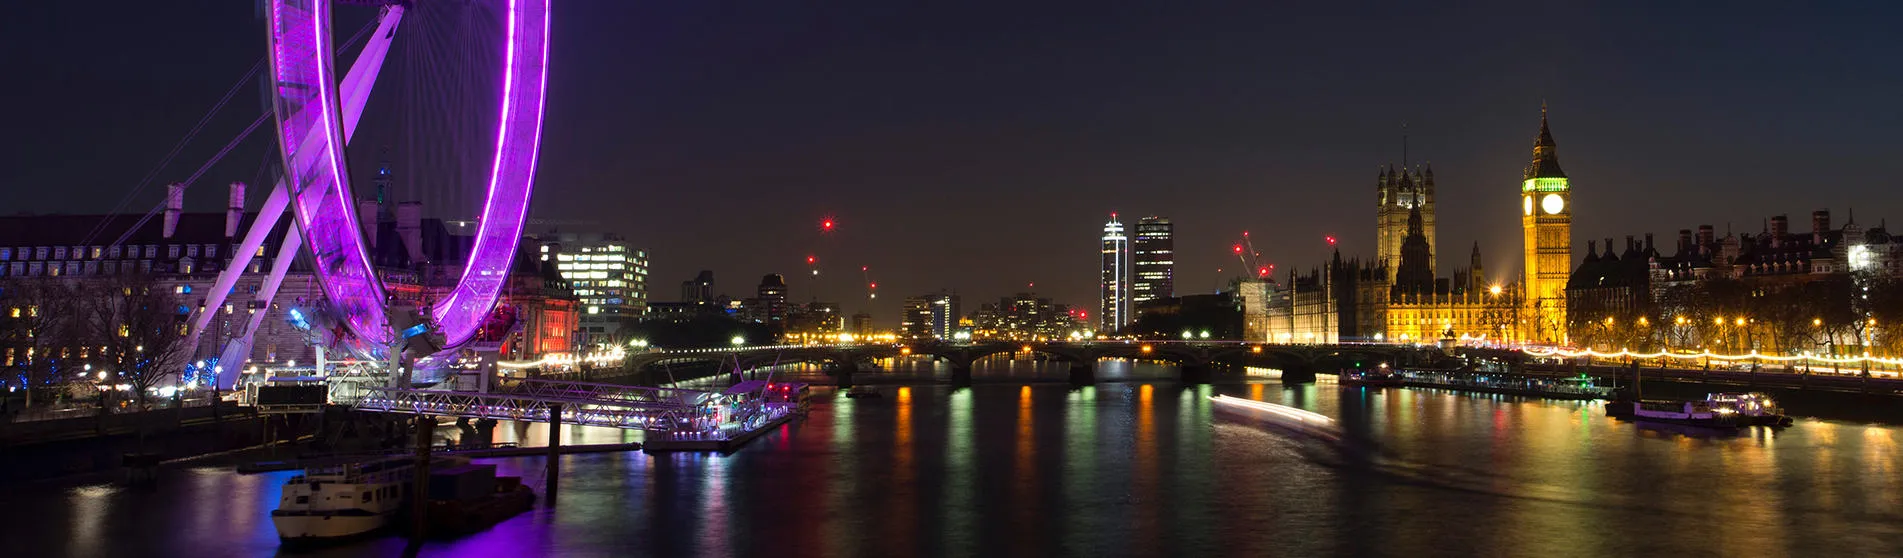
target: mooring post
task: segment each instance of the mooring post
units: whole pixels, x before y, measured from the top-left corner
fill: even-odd
[[[414,485],[410,495],[413,523],[411,534],[411,541],[416,542],[422,541],[427,529],[426,513],[429,496],[428,491],[433,431],[436,424],[433,417],[426,415],[419,415],[416,419],[416,456]]]
[[[561,414],[563,406],[559,403],[549,403],[548,408],[548,427],[546,495],[546,499],[551,505],[556,501],[560,474]]]

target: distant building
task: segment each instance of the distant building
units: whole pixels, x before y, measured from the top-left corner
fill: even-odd
[[[1642,243],[1628,235],[1623,252],[1616,249],[1611,238],[1605,239],[1605,251],[1601,256],[1598,241],[1588,241],[1588,254],[1572,274],[1566,289],[1567,313],[1571,322],[1568,329],[1577,340],[1582,332],[1613,324],[1628,324],[1653,313],[1654,303],[1651,292],[1651,269],[1660,256],[1653,246],[1653,237],[1648,233]],[[1609,325],[1605,318],[1614,318]]]
[[[923,296],[907,297],[902,303],[901,320],[899,335],[903,338],[917,340],[932,338],[932,304],[929,298]]]
[[[838,334],[845,330],[845,318],[840,314],[838,303],[813,301],[807,304],[790,306],[787,321],[787,337],[802,336],[803,340],[811,341],[816,340],[824,341],[835,339]]]
[[[949,340],[953,338],[954,329],[957,329],[960,317],[960,297],[955,293],[947,291],[942,291],[925,297],[930,302],[930,335],[941,340]]]
[[[1111,220],[1104,225],[1101,239],[1100,310],[1101,329],[1108,332],[1116,332],[1132,318],[1132,294],[1130,288],[1132,260],[1130,242],[1124,231],[1124,227],[1113,214]]]
[[[1135,225],[1132,247],[1133,278],[1131,282],[1131,302],[1137,305],[1150,301],[1175,296],[1173,277],[1174,264],[1173,243],[1173,226],[1170,220],[1158,217],[1145,217]]]
[[[786,282],[781,274],[768,274],[763,277],[757,289],[756,307],[759,321],[768,324],[775,332],[784,332],[786,323],[788,290]]]
[[[1232,292],[1226,293],[1191,295],[1158,299],[1139,305],[1139,316],[1126,328],[1143,338],[1176,338],[1200,340],[1240,340],[1245,326],[1241,299]]]
[[[968,317],[973,339],[1020,340],[1042,340],[1066,338],[1074,333],[1080,336],[1090,329],[1077,316],[1083,312],[1073,313],[1068,306],[1052,303],[1051,299],[1038,297],[1034,293],[1022,292],[1010,297],[1001,297],[997,303],[984,303]]]
[[[856,337],[863,337],[871,335],[875,332],[874,320],[871,314],[860,312],[851,316],[850,320],[849,333]]]
[[[680,302],[699,304],[711,304],[715,298],[713,271],[709,270],[703,270],[693,279],[682,282]]]
[[[581,328],[585,338],[580,342],[588,344],[611,344],[623,341],[622,328],[642,318],[648,307],[648,256],[647,251],[631,247],[624,237],[610,233],[552,233],[541,237],[541,251],[554,261],[563,278],[568,281],[582,302]]]
[[[1435,190],[1432,168],[1426,164],[1414,169],[1407,168],[1405,159],[1401,168],[1396,168],[1391,164],[1381,170],[1377,183],[1377,252],[1375,264],[1386,268],[1386,281],[1393,282],[1400,266],[1403,244],[1409,233],[1409,221],[1411,212],[1418,211],[1422,222],[1422,232],[1430,253],[1439,254],[1436,243]],[[1426,261],[1429,277],[1437,271],[1436,262]]]
[[[1243,315],[1243,328],[1241,340],[1259,342],[1268,340],[1269,336],[1268,332],[1270,312],[1269,308],[1273,301],[1274,282],[1267,278],[1256,280],[1238,280],[1232,290],[1237,296]]]

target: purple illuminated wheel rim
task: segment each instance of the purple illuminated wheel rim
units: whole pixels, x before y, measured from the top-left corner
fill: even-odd
[[[342,107],[331,54],[330,0],[272,0],[268,22],[277,131],[295,222],[312,255],[318,281],[352,335],[372,346],[388,346],[399,340],[387,314],[387,292],[376,273],[354,212],[343,154]],[[451,347],[472,339],[498,301],[525,224],[539,147],[547,77],[548,15],[550,0],[507,0],[505,70],[495,153],[475,241],[460,279],[448,294],[430,306],[427,313]]]

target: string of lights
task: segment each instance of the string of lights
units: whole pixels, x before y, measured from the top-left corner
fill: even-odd
[[[1617,352],[1606,352],[1589,349],[1577,350],[1528,348],[1521,351],[1529,356],[1575,358],[1581,357],[1604,358],[1631,358],[1642,359],[1665,358],[1688,360],[1706,359],[1728,361],[1792,362],[1799,361],[1836,364],[1869,363],[1889,365],[1903,365],[1903,358],[1888,358],[1871,356],[1867,353],[1861,356],[1835,357],[1807,353],[1799,355],[1767,355],[1753,351],[1747,354],[1718,354],[1707,350],[1700,352],[1671,352],[1639,353],[1624,349]]]

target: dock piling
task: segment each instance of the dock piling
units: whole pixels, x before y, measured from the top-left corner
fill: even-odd
[[[561,403],[549,403],[548,408],[549,421],[547,462],[546,467],[547,473],[545,494],[547,502],[552,505],[556,501],[560,474],[561,417],[562,407]]]

